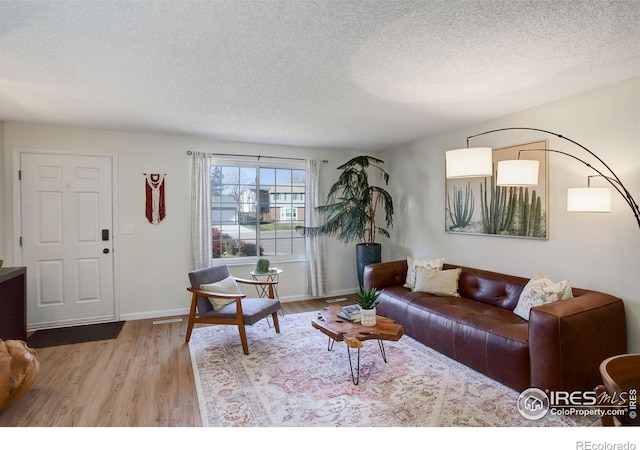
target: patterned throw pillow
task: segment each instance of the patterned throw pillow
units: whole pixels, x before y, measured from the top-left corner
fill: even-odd
[[[537,272],[534,276],[525,286],[521,294],[518,302],[513,312],[527,321],[529,318],[531,308],[554,302],[563,299],[572,297],[572,289],[567,279],[555,284],[541,272]]]
[[[408,267],[406,280],[404,286],[413,290],[414,288],[416,277],[416,267],[423,267],[431,269],[440,270],[442,269],[444,262],[444,258],[424,259],[418,259],[408,256],[407,259],[407,265]]]
[[[229,276],[221,281],[214,283],[200,285],[200,289],[206,291],[214,293],[233,294],[240,294],[242,293],[237,284],[233,276]],[[232,299],[228,299],[208,298],[215,311],[217,311],[236,300]]]
[[[416,269],[416,279],[413,292],[424,292],[438,296],[449,296],[460,297],[458,290],[458,283],[461,272],[460,268],[445,270],[437,270],[418,266]]]

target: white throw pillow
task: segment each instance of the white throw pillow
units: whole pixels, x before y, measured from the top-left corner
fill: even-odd
[[[404,286],[413,290],[415,284],[416,274],[416,267],[423,267],[437,270],[441,270],[443,266],[444,262],[444,258],[422,259],[418,259],[408,256],[407,259],[407,268],[408,266],[406,281]]]
[[[572,293],[572,289],[567,279],[557,283],[555,283],[549,279],[541,272],[537,272],[525,286],[520,296],[518,303],[514,309],[514,313],[528,321],[531,308],[554,302],[563,299],[573,297]]]
[[[200,289],[206,291],[214,293],[231,294],[240,294],[242,293],[237,284],[233,276],[229,276],[221,281],[214,283],[200,285]],[[230,299],[208,298],[215,311],[217,311],[229,304],[234,302],[236,300]]]
[[[439,296],[451,296],[460,297],[458,290],[458,283],[461,272],[460,268],[445,270],[432,269],[418,266],[416,269],[416,276],[415,285],[413,289],[414,292],[424,292]]]

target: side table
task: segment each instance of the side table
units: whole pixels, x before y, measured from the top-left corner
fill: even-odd
[[[261,276],[263,281],[275,281],[279,282],[279,277],[284,271],[283,269],[273,268],[267,272],[261,273],[254,270],[250,272],[251,279],[255,281],[260,281]],[[259,297],[268,297],[268,286],[263,286],[257,285],[256,287],[257,293]],[[273,286],[274,290],[274,295],[276,299],[279,299],[278,288],[278,284]],[[284,317],[284,313],[281,307],[280,314]]]
[[[251,279],[255,281],[260,281],[260,277],[266,277],[266,280],[262,281],[279,281],[279,277],[284,271],[281,269],[274,268],[268,271],[270,272],[259,273],[254,270],[250,272]],[[267,297],[268,293],[267,286],[256,286],[257,291],[259,297]],[[274,293],[275,297],[279,299],[278,292],[278,287],[276,284],[274,287]]]

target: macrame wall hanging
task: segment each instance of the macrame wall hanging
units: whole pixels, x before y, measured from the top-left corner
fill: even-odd
[[[151,224],[158,224],[166,217],[165,196],[165,180],[166,174],[145,174],[145,188],[146,198],[145,213],[146,217]]]

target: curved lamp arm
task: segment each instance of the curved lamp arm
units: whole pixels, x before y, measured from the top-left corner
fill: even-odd
[[[580,162],[598,174],[597,176],[601,177],[611,184],[614,189],[622,196],[625,201],[631,208],[640,226],[640,214],[638,206],[628,192],[617,178],[606,175],[589,163],[573,155],[563,151],[553,149],[541,148],[535,149],[525,149],[519,150],[519,152],[536,151],[542,151],[562,154],[572,158]]]
[[[588,153],[605,167],[610,175],[606,175],[589,163],[567,152],[551,149],[528,149],[520,151],[534,151],[532,150],[544,151],[562,154],[570,157],[582,163],[593,170],[610,183],[623,198],[632,210],[639,227],[640,227],[640,208],[630,193],[616,174],[604,161],[593,152],[581,144],[560,134],[543,129],[527,127],[508,127],[488,131],[469,136],[467,138],[467,147],[469,147],[469,143],[472,138],[496,132],[514,130],[528,130],[546,133],[568,141],[581,148]]]

